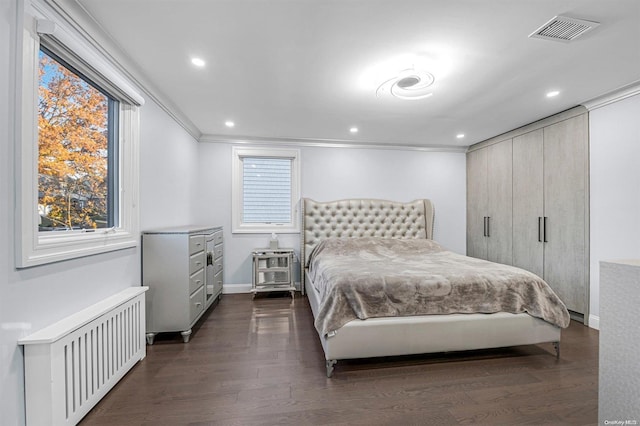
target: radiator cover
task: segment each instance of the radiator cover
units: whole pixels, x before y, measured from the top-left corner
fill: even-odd
[[[24,346],[26,417],[26,425],[76,425],[135,364],[146,356],[145,335],[145,292],[149,287],[131,287],[18,341]]]

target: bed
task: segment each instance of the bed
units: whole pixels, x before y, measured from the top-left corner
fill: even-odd
[[[389,244],[411,245],[411,250],[434,251],[436,256],[453,258],[455,262],[472,262],[466,268],[474,268],[473,262],[484,262],[478,267],[501,271],[509,268],[508,273],[524,272],[541,281],[538,277],[523,270],[454,254],[443,249],[433,241],[434,209],[430,200],[418,200],[406,203],[383,200],[355,199],[324,202],[302,199],[301,277],[303,291],[307,294],[325,356],[327,377],[331,377],[338,360],[493,348],[544,343],[551,343],[555,349],[556,357],[560,356],[561,329],[569,324],[569,315],[559,298],[555,303],[561,305],[550,321],[541,318],[549,307],[531,309],[537,316],[524,312],[493,312],[493,308],[480,309],[480,313],[421,313],[419,309],[394,307],[390,312],[361,310],[347,306],[361,296],[345,296],[347,305],[336,306],[336,295],[345,291],[334,292],[327,276],[333,276],[335,261],[322,269],[319,252],[334,252],[333,260],[340,259],[349,267],[351,260],[346,257],[353,244],[368,245],[371,240],[375,243],[374,253],[366,252],[365,257],[372,256],[371,266],[396,263],[395,256],[384,261]],[[354,263],[352,274],[342,277],[341,284],[359,280],[359,275],[370,275],[369,271],[359,272]],[[388,276],[383,278],[385,291],[393,287]],[[327,312],[339,312],[338,319],[326,319]],[[448,292],[438,283],[433,291]],[[546,292],[540,299],[557,297]],[[397,297],[386,294],[386,298],[396,302]],[[453,275],[460,275],[457,268]],[[444,262],[438,260],[439,267]],[[427,300],[420,295],[419,300]]]

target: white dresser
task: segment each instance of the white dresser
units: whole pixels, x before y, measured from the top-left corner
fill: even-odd
[[[142,280],[144,285],[149,287],[146,299],[146,317],[147,343],[152,345],[157,332],[180,332],[185,343],[189,341],[192,327],[215,300],[221,298],[223,279],[223,232],[221,227],[203,226],[184,226],[144,231],[142,235]]]

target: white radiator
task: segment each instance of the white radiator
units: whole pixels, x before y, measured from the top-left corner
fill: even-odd
[[[145,335],[145,292],[149,287],[131,287],[123,291],[18,341],[24,346],[26,417],[26,425],[76,425],[91,409],[127,372],[137,362],[146,356]]]

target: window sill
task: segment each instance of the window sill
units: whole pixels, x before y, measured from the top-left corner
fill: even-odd
[[[20,269],[93,255],[134,247],[138,245],[138,236],[128,232],[115,230],[117,231],[105,232],[78,233],[74,235],[49,235],[39,236],[37,244],[31,249],[20,251],[22,257],[18,259],[16,267]]]
[[[301,229],[297,226],[277,226],[271,225],[267,226],[263,225],[257,225],[253,226],[249,225],[242,225],[239,227],[237,226],[232,228],[232,234],[269,234],[273,233],[280,234],[299,234]]]

